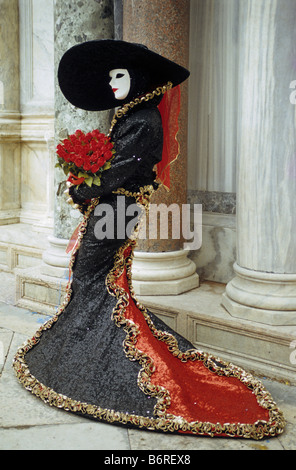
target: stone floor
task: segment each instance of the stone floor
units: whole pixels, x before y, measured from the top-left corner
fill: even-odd
[[[173,451],[183,455],[187,452],[197,450],[296,450],[296,387],[263,378],[262,380],[284,413],[287,423],[285,432],[279,437],[262,441],[227,439],[161,434],[137,430],[130,430],[112,425],[93,422],[61,410],[51,408],[23,389],[15,377],[11,365],[13,356],[18,346],[34,333],[45,320],[45,316],[30,311],[18,308],[14,305],[13,278],[11,274],[0,273],[0,369],[1,373],[0,384],[0,450],[78,450],[149,451],[152,455],[154,451]]]

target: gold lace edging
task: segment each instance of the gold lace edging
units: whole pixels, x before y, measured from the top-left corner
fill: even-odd
[[[13,365],[17,378],[26,389],[46,403],[64,410],[83,414],[96,419],[108,422],[135,426],[139,428],[169,432],[187,432],[198,435],[215,436],[222,435],[232,437],[259,439],[270,436],[275,436],[283,432],[285,424],[283,416],[270,395],[259,381],[243,370],[229,363],[218,360],[220,365],[216,364],[217,358],[197,350],[180,351],[175,337],[167,333],[156,329],[146,309],[137,300],[134,294],[131,283],[131,275],[132,253],[135,242],[128,239],[115,256],[114,265],[106,279],[106,285],[110,294],[119,299],[111,315],[118,327],[122,327],[126,333],[123,348],[128,359],[139,362],[142,366],[138,378],[138,385],[145,394],[158,398],[154,411],[155,417],[146,417],[121,412],[78,401],[56,392],[39,381],[30,372],[25,360],[25,356],[40,340],[44,331],[51,328],[58,319],[70,301],[72,292],[70,280],[68,284],[64,301],[56,315],[43,325],[39,329],[32,338],[27,341],[18,350],[13,361]],[[258,421],[253,424],[230,423],[188,422],[181,417],[165,413],[170,403],[170,394],[165,388],[153,385],[150,380],[154,370],[154,365],[151,358],[136,348],[137,337],[139,333],[137,326],[125,317],[124,313],[130,302],[130,297],[134,300],[137,306],[141,311],[153,335],[168,346],[169,351],[183,362],[199,360],[209,369],[216,374],[239,378],[255,395],[259,404],[269,411],[269,421]],[[70,261],[70,269],[72,268],[83,237],[86,231],[89,216],[100,200],[96,199],[91,202],[85,215],[79,231],[78,242],[72,253]],[[117,194],[123,194],[135,197],[140,204],[147,208],[152,187],[145,187],[138,193],[130,193],[121,188]],[[130,292],[126,291],[116,283],[126,267]],[[125,251],[130,246],[132,251],[130,255],[126,258]]]
[[[108,136],[110,136],[113,129],[118,120],[119,119],[123,117],[129,110],[134,108],[136,106],[144,102],[147,102],[157,96],[159,96],[166,93],[166,92],[172,88],[172,82],[167,82],[167,84],[163,86],[158,87],[154,90],[151,92],[146,93],[143,97],[136,98],[128,103],[127,103],[117,110],[112,119],[110,128],[108,134]]]

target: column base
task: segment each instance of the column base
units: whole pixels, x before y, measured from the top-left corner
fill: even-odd
[[[50,235],[48,238],[49,245],[47,250],[43,252],[41,265],[27,269],[19,270],[15,271],[16,277],[16,296],[17,306],[41,313],[51,315],[55,314],[63,300],[66,291],[66,287],[69,279],[69,265],[70,255],[65,252],[68,242],[66,239],[60,239]]]
[[[62,298],[69,278],[69,256],[65,252],[68,241],[51,236],[49,236],[49,248],[43,254],[43,262],[40,266],[16,272],[17,284],[17,290],[16,297],[18,306],[42,313],[54,314]],[[191,290],[199,286],[199,277],[195,271],[195,264],[187,257],[188,251],[183,250],[163,253],[135,252],[132,268],[132,282],[134,290],[137,295],[178,295]]]
[[[3,225],[8,225],[15,224],[19,223],[20,219],[20,210],[18,209],[14,209],[16,210],[10,210],[4,211],[6,210],[0,210],[0,226]]]
[[[226,291],[222,297],[222,304],[227,311],[234,317],[255,322],[273,325],[296,325],[296,274],[287,274],[269,273],[249,270],[241,267],[235,262],[234,269],[236,276],[226,285]]]
[[[69,241],[65,239],[61,239],[50,235],[48,238],[49,244],[49,248],[43,254],[43,263],[41,269],[42,274],[59,278],[66,278],[69,272],[69,268],[70,254],[66,254],[66,249]]]
[[[195,263],[188,258],[188,250],[179,250],[181,251],[163,252],[158,253],[152,252],[134,252],[134,258],[132,268],[132,282],[134,290],[137,295],[178,295],[200,286],[199,285],[199,277],[196,272],[196,268]]]

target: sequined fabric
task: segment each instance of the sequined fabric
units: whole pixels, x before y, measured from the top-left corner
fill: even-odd
[[[117,123],[112,134],[116,149],[116,159],[102,180],[102,186],[89,188],[84,184],[72,191],[73,199],[80,204],[91,199],[85,206],[85,214],[78,245],[71,259],[73,277],[65,302],[56,316],[41,328],[36,335],[18,350],[14,362],[15,371],[24,387],[49,404],[99,420],[153,430],[188,433],[200,435],[242,437],[258,439],[279,434],[284,429],[284,418],[263,385],[242,369],[196,349],[190,343],[167,326],[138,302],[133,293],[131,285],[131,263],[134,243],[127,236],[123,237],[119,225],[118,197],[122,198],[120,207],[125,211],[130,204],[147,200],[144,188],[153,188],[154,178],[153,166],[161,158],[162,138],[160,117],[155,104],[151,102],[134,110]],[[108,204],[112,214],[113,238],[97,239],[96,227],[101,218],[96,209],[103,204]],[[125,218],[127,225],[135,217]]]
[[[27,355],[26,359],[31,373],[44,384],[61,394],[66,395],[76,400],[99,405],[104,408],[109,408],[130,413],[142,414],[153,413],[154,400],[148,400],[139,389],[137,385],[137,377],[140,369],[140,365],[126,360],[122,345],[126,333],[117,327],[111,317],[117,302],[115,298],[109,294],[106,285],[106,278],[114,263],[114,256],[123,241],[117,239],[100,241],[96,239],[94,229],[98,218],[92,213],[80,248],[73,269],[72,294],[70,302],[58,321],[51,329],[46,331],[41,341]],[[104,203],[113,204],[116,220],[117,214],[116,195],[103,198]],[[126,205],[134,200],[120,196],[124,198]]]

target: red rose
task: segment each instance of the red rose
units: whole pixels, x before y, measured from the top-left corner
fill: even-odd
[[[104,153],[104,156],[106,160],[110,160],[112,158],[113,154],[109,149],[108,151]]]
[[[83,165],[83,169],[86,171],[90,171],[91,169],[91,164],[89,160],[85,161],[84,161]]]
[[[93,164],[91,168],[92,173],[94,174],[98,172],[101,166],[97,163],[95,164]]]
[[[105,146],[105,150],[109,150],[108,151],[112,149],[113,148],[113,144],[109,141]]]
[[[75,160],[74,161],[75,165],[78,167],[82,167],[83,163],[83,158],[79,156],[76,156]]]
[[[71,171],[70,178],[74,184],[79,184],[83,179],[73,175],[78,174],[78,170],[97,174],[101,168],[105,165],[106,161],[111,159],[114,153],[113,146],[110,138],[96,129],[85,134],[80,129],[62,141],[57,147],[57,154],[59,158],[58,165],[63,168],[67,175],[69,171],[69,162],[71,165]]]
[[[98,156],[96,152],[94,152],[90,157],[90,161],[92,164],[97,163]]]
[[[105,158],[102,156],[100,156],[97,161],[97,162],[99,165],[99,167],[102,167],[105,163]]]

